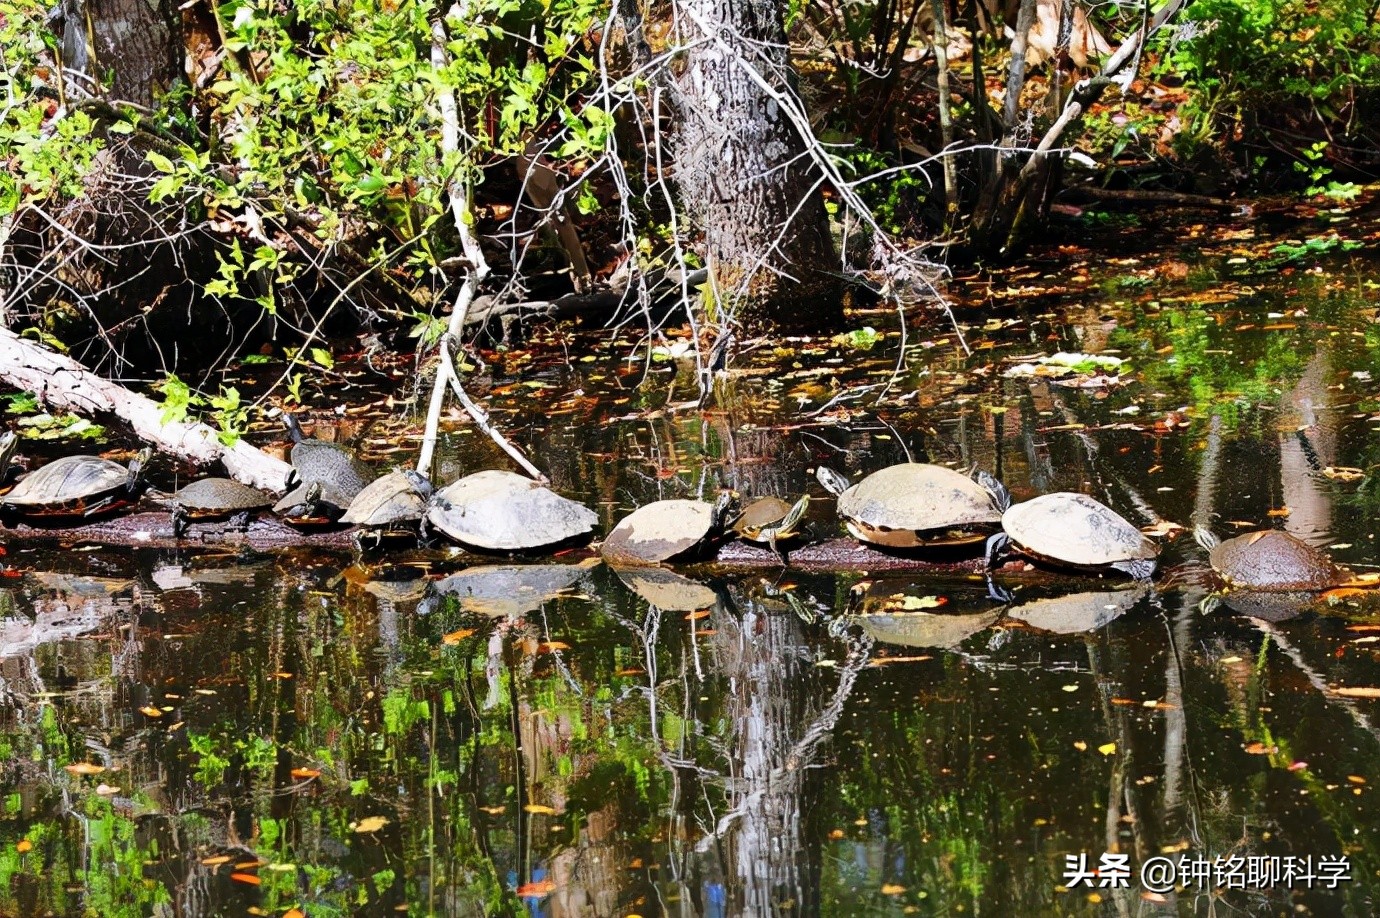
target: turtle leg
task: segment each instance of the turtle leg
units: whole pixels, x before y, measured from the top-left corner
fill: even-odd
[[[1152,559],[1135,559],[1114,563],[1112,567],[1127,574],[1137,581],[1147,581],[1151,579],[1156,567],[1156,562]]]
[[[778,540],[777,534],[777,530],[773,529],[767,532],[768,544],[770,548],[776,555],[784,566],[789,566],[789,560],[786,552],[781,546]]]
[[[991,574],[992,569],[998,557],[1009,547],[1010,537],[1004,532],[998,532],[989,538],[986,543],[984,565],[989,597],[995,601],[1004,604],[1014,603],[1014,595],[1008,590],[996,584]]]
[[[352,541],[357,554],[362,556],[366,552],[365,541],[365,530],[361,529],[356,529],[352,535]]]
[[[173,534],[175,539],[182,539],[185,535],[189,526],[190,522],[189,516],[185,508],[179,506],[175,506],[170,513]]]
[[[1008,547],[1011,541],[1009,536],[1004,532],[998,532],[990,537],[986,542],[985,553],[985,569],[990,571],[996,560]]]

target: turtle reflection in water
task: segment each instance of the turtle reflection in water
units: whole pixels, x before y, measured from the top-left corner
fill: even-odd
[[[537,564],[533,565],[491,565],[471,567],[432,584],[429,597],[417,611],[428,615],[447,597],[454,599],[462,612],[493,617],[518,617],[541,608],[544,603],[555,598],[573,586],[589,570],[590,564],[570,565]]]
[[[1030,599],[1007,609],[1006,613],[1009,618],[1021,621],[1033,629],[1058,634],[1084,633],[1099,630],[1129,611],[1152,591],[1149,583],[1139,583],[1125,589],[1110,591],[1086,591],[1058,596]]]
[[[850,534],[861,541],[885,547],[906,548],[963,545],[981,542],[999,526],[1003,504],[1010,501],[1005,488],[986,472],[978,472],[975,479],[950,469],[930,464],[908,463],[884,468],[851,485],[845,476],[823,465],[816,469],[816,478],[825,489],[837,496],[837,512]]]
[[[721,598],[715,589],[699,581],[688,578],[666,568],[646,566],[613,569],[619,580],[651,606],[666,612],[690,612],[712,608],[720,604]]]

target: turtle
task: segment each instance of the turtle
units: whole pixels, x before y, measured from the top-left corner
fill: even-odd
[[[1110,591],[1089,591],[1026,600],[1006,610],[1008,618],[1021,621],[1033,629],[1058,634],[1068,634],[1097,631],[1129,611],[1150,594],[1151,587],[1148,582],[1138,581],[1131,585]]]
[[[825,489],[838,496],[837,510],[850,534],[861,541],[890,548],[961,545],[980,542],[997,529],[1007,497],[1005,488],[986,472],[979,472],[976,479],[942,466],[918,463],[904,463],[881,469],[852,486],[844,475],[822,465],[816,469],[816,478]]]
[[[1346,580],[1349,573],[1336,565],[1321,552],[1286,532],[1279,530],[1254,531],[1222,542],[1202,525],[1195,528],[1195,540],[1209,552],[1208,563],[1229,589],[1264,592],[1305,592],[1326,590]]]
[[[1154,573],[1159,547],[1143,535],[1134,525],[1100,502],[1084,494],[1069,492],[1055,492],[1007,507],[1001,517],[1003,531],[988,538],[986,561],[989,570],[1000,553],[1009,549],[1043,562],[1074,569],[1098,571],[1112,569],[1127,574],[1136,580],[1148,580]]]
[[[374,548],[379,548],[387,537],[400,535],[415,537],[427,509],[427,504],[434,492],[432,484],[418,472],[409,469],[391,472],[375,480],[357,494],[339,522],[359,526],[359,531],[354,535],[356,546],[363,550],[366,541]]]
[[[246,530],[252,513],[273,505],[273,497],[265,492],[228,478],[212,477],[198,480],[190,483],[173,494],[170,502],[174,536],[181,539],[191,521],[230,519],[232,528],[241,531]]]
[[[585,575],[590,565],[582,563],[573,565],[559,564],[485,565],[469,567],[430,585],[427,598],[418,609],[418,614],[427,615],[439,610],[446,597],[452,597],[460,612],[487,616],[516,618],[541,608],[543,604],[564,594]]]
[[[289,454],[289,460],[297,473],[297,484],[307,484],[313,481],[321,481],[326,488],[326,493],[344,509],[369,482],[371,477],[367,469],[355,459],[351,452],[341,445],[305,436],[295,416],[285,412],[282,417],[294,443]]]
[[[740,537],[749,541],[767,545],[787,564],[787,556],[778,543],[795,538],[800,532],[800,524],[808,507],[810,498],[806,494],[793,504],[778,497],[762,497],[749,501],[732,525],[733,531]]]
[[[319,480],[314,480],[296,486],[276,502],[272,510],[285,518],[289,524],[301,528],[315,528],[332,525],[338,521],[351,502],[351,498],[333,484]]]
[[[18,435],[12,431],[7,431],[0,435],[0,495],[7,493],[13,488],[22,470],[21,466],[13,462],[18,447],[19,439]]]
[[[695,553],[723,535],[737,514],[738,497],[733,491],[725,490],[720,493],[715,503],[683,499],[661,500],[640,507],[617,524],[599,548],[605,560],[614,565],[655,565]]]
[[[597,521],[597,515],[585,506],[563,497],[536,481],[509,471],[490,469],[468,475],[437,491],[428,503],[424,523],[460,543],[482,549],[504,551],[530,550],[569,541],[591,533]]]
[[[97,516],[129,506],[137,500],[145,488],[143,470],[152,456],[152,449],[145,448],[132,459],[127,467],[97,456],[81,455],[63,457],[45,465],[23,478],[1,501],[7,514],[49,518],[73,518]]]

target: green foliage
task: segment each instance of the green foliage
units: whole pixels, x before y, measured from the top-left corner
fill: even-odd
[[[1237,150],[1259,146],[1287,150],[1299,141],[1295,127],[1300,120],[1328,126],[1329,135],[1345,136],[1357,129],[1356,108],[1359,97],[1372,92],[1380,72],[1380,27],[1370,20],[1370,4],[1336,0],[1199,0],[1186,9],[1189,36],[1171,35],[1161,39],[1166,67],[1186,78],[1190,101],[1179,111],[1187,129],[1179,137],[1180,154],[1191,156],[1204,143],[1225,147],[1229,140]],[[1330,170],[1323,160],[1326,142],[1301,145],[1293,166],[1318,194],[1321,181]]]
[[[219,441],[226,446],[233,446],[240,438],[248,423],[249,406],[242,405],[238,389],[232,386],[223,386],[218,394],[207,396],[192,390],[189,385],[174,374],[168,374],[163,381],[153,387],[163,395],[161,420],[164,424],[194,420],[198,415],[200,409],[209,409],[205,417],[217,427]]]

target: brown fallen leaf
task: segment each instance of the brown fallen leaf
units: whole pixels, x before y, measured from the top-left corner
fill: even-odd
[[[97,765],[92,763],[82,762],[64,766],[64,770],[73,775],[82,776],[88,776],[100,774],[106,770],[104,766]]]
[[[1271,755],[1278,751],[1277,747],[1273,746],[1267,746],[1263,743],[1258,741],[1254,741],[1246,744],[1243,748],[1246,753],[1254,755]]]
[[[460,643],[461,641],[475,633],[475,629],[459,629],[442,636],[441,641],[443,645],[454,645]]]
[[[1279,518],[1288,517],[1291,512],[1290,508],[1286,507],[1267,510],[1267,516],[1274,518]]]
[[[704,609],[693,611],[685,615],[685,620],[694,621],[707,617],[711,614],[710,610]]]
[[[538,647],[538,653],[548,653],[566,650],[570,649],[570,645],[559,641],[542,642]]]
[[[321,773],[320,770],[303,767],[299,767],[291,770],[291,776],[300,779],[313,779],[319,777]]]
[[[548,815],[556,815],[558,811],[550,806],[535,804],[530,804],[523,807],[526,812],[535,814]]]
[[[544,898],[556,890],[556,884],[550,880],[540,880],[521,885],[515,891],[518,896],[524,898]]]
[[[164,712],[155,707],[150,706],[146,706],[139,709],[145,716],[152,718],[157,718],[162,717]]]
[[[200,862],[203,866],[217,866],[231,862],[231,857],[225,855],[203,858]]]
[[[33,844],[29,839],[25,838],[20,840],[16,845],[16,851],[22,854],[28,852],[33,849]]]
[[[247,884],[257,886],[261,884],[261,879],[255,875],[244,873],[232,873],[229,878],[233,881]]]

